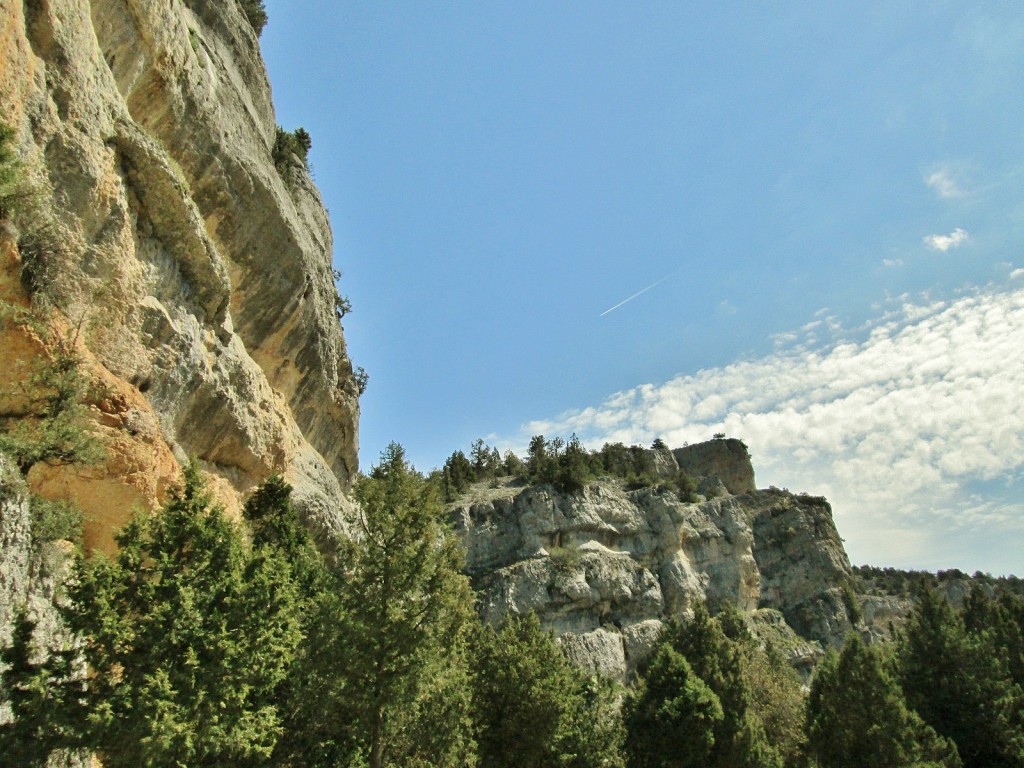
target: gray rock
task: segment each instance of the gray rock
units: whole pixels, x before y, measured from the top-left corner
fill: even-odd
[[[562,493],[552,487],[477,489],[448,511],[466,546],[468,570],[480,595],[481,613],[487,621],[498,623],[505,615],[537,612],[544,626],[562,637],[566,650],[579,665],[627,681],[651,651],[664,620],[687,618],[698,602],[706,602],[713,612],[728,602],[747,612],[769,609],[803,645],[793,655],[795,665],[820,656],[821,644],[837,644],[851,627],[845,589],[852,573],[826,501],[771,490],[725,496],[698,503],[683,503],[671,492],[651,488],[628,492],[614,480],[593,482],[577,495]],[[728,441],[714,441],[714,456],[721,445],[729,449]]]

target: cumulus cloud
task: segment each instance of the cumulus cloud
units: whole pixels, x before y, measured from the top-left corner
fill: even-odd
[[[947,169],[940,169],[928,175],[925,179],[927,186],[935,191],[940,198],[947,199],[962,197],[963,192],[954,178],[951,172]]]
[[[828,340],[810,343],[807,336],[825,330],[813,323],[785,338],[772,354],[617,393],[600,405],[524,426],[523,435],[575,433],[593,448],[605,442],[647,443],[659,436],[672,446],[707,439],[718,431],[744,440],[752,451],[759,486],[776,485],[828,496],[833,504],[839,529],[854,561],[909,567],[959,567],[1021,574],[1024,563],[1019,561],[1024,535],[1024,288],[981,289],[948,301],[903,301],[865,328],[847,332],[830,323]]]
[[[923,242],[930,248],[938,251],[945,252],[958,247],[968,240],[968,233],[961,228],[956,228],[953,232],[947,235],[930,235],[923,238]]]

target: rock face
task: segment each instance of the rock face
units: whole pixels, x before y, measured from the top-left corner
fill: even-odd
[[[286,184],[271,158],[276,126],[269,85],[255,35],[237,3],[211,0],[53,0],[43,3],[0,0],[0,114],[15,128],[27,167],[40,179],[57,246],[34,265],[49,297],[76,334],[91,375],[111,390],[93,405],[98,426],[115,448],[105,466],[29,480],[51,495],[78,495],[91,519],[90,498],[116,497],[152,507],[187,456],[197,457],[228,504],[273,472],[283,472],[314,525],[324,532],[343,527],[348,503],[345,493],[357,469],[358,390],[335,311],[331,231],[319,194],[299,162]],[[4,245],[3,293],[16,295],[24,253],[14,232]],[[115,519],[87,526],[87,543],[106,548]],[[18,360],[3,360],[10,371]]]
[[[36,624],[34,639],[37,648],[48,649],[64,646],[70,637],[56,607],[60,599],[61,586],[65,581],[70,564],[71,545],[67,542],[34,542],[27,492],[23,479],[6,457],[0,454],[0,649],[10,646],[15,623],[23,610]],[[0,689],[0,723],[9,722],[11,715],[5,692]]]
[[[739,494],[756,491],[754,472],[746,446],[741,440],[723,438],[675,449],[672,454],[681,470],[694,477],[716,477],[730,494]]]
[[[822,645],[837,644],[852,627],[847,592],[853,574],[826,501],[775,490],[748,490],[754,475],[745,451],[724,453],[741,466],[729,466],[721,451],[727,441],[715,441],[705,447],[692,445],[686,458],[703,457],[687,465],[722,470],[729,482],[710,483],[708,475],[701,477],[701,484],[743,490],[695,503],[682,503],[674,492],[650,488],[627,492],[612,478],[592,482],[580,494],[561,493],[550,486],[483,489],[451,507],[452,520],[466,542],[467,566],[480,595],[483,618],[495,623],[508,613],[537,612],[543,624],[557,634],[570,657],[583,666],[625,681],[651,650],[664,620],[685,617],[698,601],[707,601],[712,611],[728,600],[744,611],[761,615],[763,624],[786,624],[786,632],[796,631],[794,655],[811,664]]]

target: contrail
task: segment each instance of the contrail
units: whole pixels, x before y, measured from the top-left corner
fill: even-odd
[[[664,277],[637,292],[615,305],[601,313],[598,317],[602,317],[621,307],[650,290],[656,287],[670,278],[680,271],[677,269]]]

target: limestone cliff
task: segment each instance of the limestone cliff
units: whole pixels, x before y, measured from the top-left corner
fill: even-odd
[[[348,503],[344,494],[357,470],[358,391],[335,310],[331,231],[319,194],[300,163],[285,184],[271,156],[277,130],[270,90],[256,36],[237,3],[203,0],[0,0],[0,116],[16,130],[22,157],[43,191],[49,236],[44,254],[26,252],[24,232],[0,233],[2,298],[25,304],[26,266],[37,289],[42,285],[76,343],[99,393],[91,404],[97,430],[108,447],[106,463],[86,469],[33,469],[30,484],[50,496],[74,496],[85,509],[88,545],[110,547],[110,534],[136,504],[153,507],[188,455],[199,459],[228,505],[275,470],[284,473],[313,524],[322,532],[342,528]],[[0,345],[5,385],[24,357],[41,353],[31,333],[6,327]]]
[[[722,440],[681,450],[690,471],[721,472],[728,484],[717,475],[701,474],[698,485],[722,495],[685,504],[669,489],[647,488],[630,492],[611,477],[592,482],[578,494],[563,493],[549,486],[523,488],[510,481],[497,487],[478,487],[451,508],[452,520],[466,542],[468,569],[480,593],[481,611],[488,621],[498,621],[504,614],[536,611],[577,663],[625,680],[650,651],[665,619],[685,617],[697,601],[707,601],[712,611],[727,600],[749,614],[768,634],[785,635],[791,655],[798,665],[812,664],[824,645],[837,644],[852,627],[851,568],[825,500],[772,489],[753,490],[753,470],[746,452]],[[662,450],[662,461],[674,455]]]

